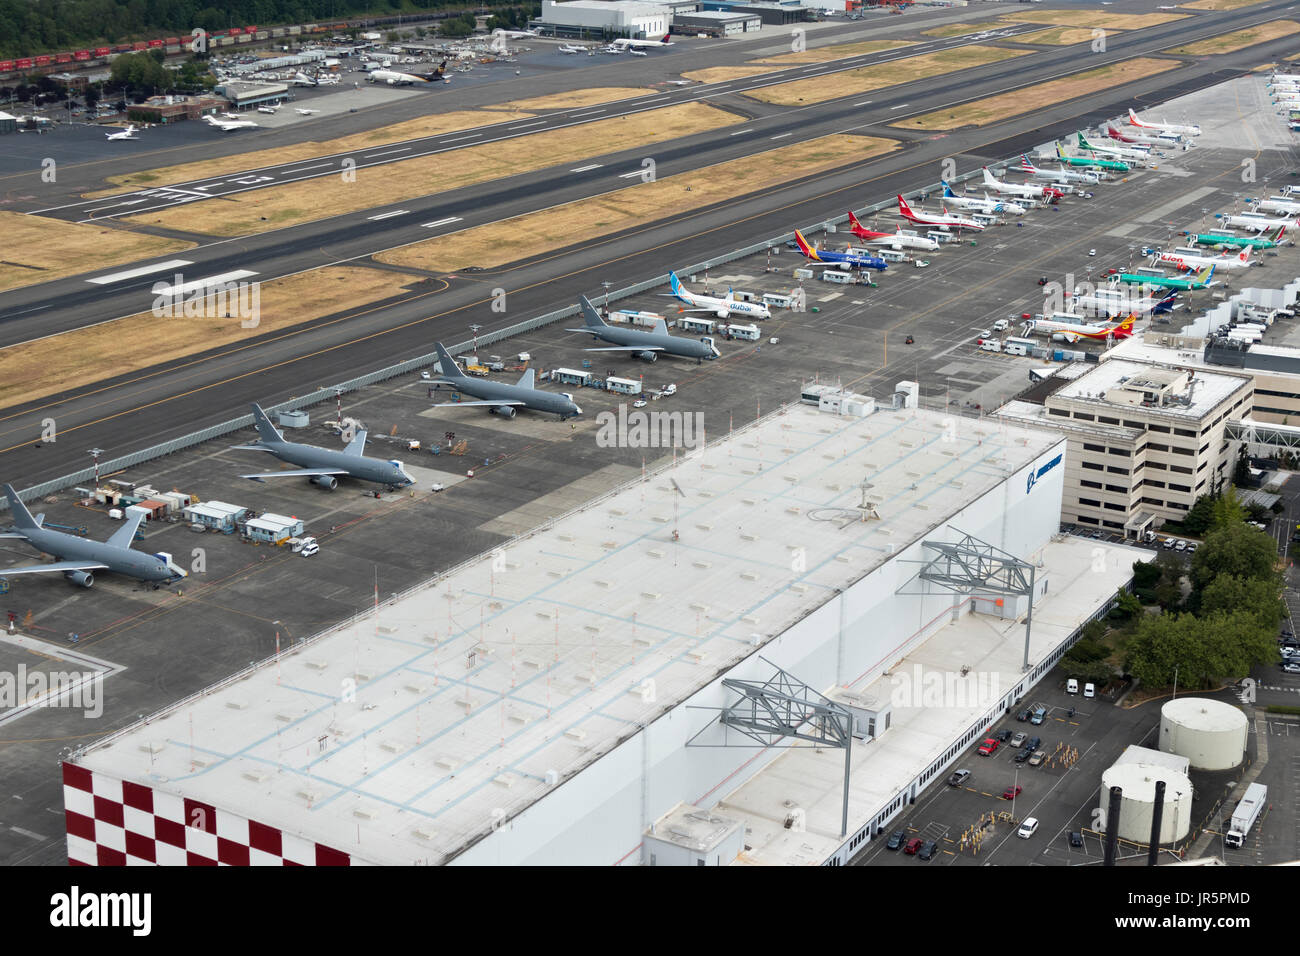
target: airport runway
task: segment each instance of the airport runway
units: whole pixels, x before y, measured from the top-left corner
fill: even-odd
[[[765,236],[774,235],[935,180],[941,159],[954,156],[963,172],[979,162],[1003,158],[1121,110],[1131,100],[1158,102],[1219,81],[1290,48],[1284,39],[1242,53],[1198,60],[1187,67],[998,126],[915,140],[900,152],[871,163],[651,224],[592,244],[491,273],[453,278],[445,291],[417,290],[408,300],[339,321],[337,316],[231,348],[34,404],[0,419],[0,471],[21,486],[85,466],[85,448],[97,445],[117,454],[241,414],[250,398],[277,401],[431,349],[432,340],[463,341],[472,322],[490,329],[575,302],[578,292],[594,294],[605,280],[615,287]],[[605,191],[623,168],[637,166],[642,150],[603,162],[617,172],[531,174],[405,206],[407,213],[371,222],[378,209],[206,248],[189,275],[208,275],[244,268],[266,279],[438,234],[421,223],[457,216],[456,229]],[[1002,90],[1013,71],[1017,84],[1040,81],[1073,59],[1078,70],[1186,41],[1189,21],[1178,21],[1158,29],[1112,39],[1108,52],[1078,65],[1078,52],[1069,48],[1023,57],[1013,70],[1004,64],[962,74],[959,82],[943,77],[881,92],[871,114],[850,100],[794,111],[771,111],[741,138],[708,133],[654,152],[663,176],[752,152],[786,129],[807,137],[908,116],[888,107],[916,99],[926,112],[956,93],[971,99]],[[74,278],[40,288],[25,304],[42,312],[24,314],[10,302],[31,289],[6,295],[4,334],[24,327],[55,331],[61,322],[86,323],[104,290]],[[106,297],[105,317],[147,308],[153,276],[125,282]],[[44,418],[57,420],[62,440],[36,447]],[[490,291],[498,286],[509,290],[507,314],[489,311]],[[1255,19],[1276,16],[1283,4],[1250,10]],[[882,126],[871,133],[905,135]]]

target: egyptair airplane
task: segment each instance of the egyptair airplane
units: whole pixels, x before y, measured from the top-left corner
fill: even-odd
[[[205,122],[223,132],[231,132],[239,129],[252,128],[257,128],[259,124],[250,120],[219,120],[214,117],[209,115],[203,117]]]
[[[1007,183],[994,177],[987,167],[983,167],[984,183],[987,187],[1004,194],[1033,199],[1040,199],[1047,202],[1054,202],[1063,197],[1064,193],[1049,186]]]
[[[115,133],[106,133],[106,138],[111,141],[118,140],[137,140],[140,138],[135,135],[137,128],[133,125],[129,125],[126,129]]]
[[[941,247],[937,241],[926,237],[904,234],[900,226],[895,233],[878,232],[866,229],[851,210],[848,214],[851,230],[855,236],[866,241],[870,245],[882,245],[896,250],[911,249],[926,251],[936,251]]]
[[[914,210],[910,206],[901,195],[897,195],[900,215],[916,224],[949,228],[983,230],[984,226],[975,220],[948,214],[945,209],[944,215],[936,215]]]
[[[987,194],[982,198],[960,196],[954,192],[946,181],[940,181],[943,188],[942,198],[944,206],[991,216],[999,214],[1018,215],[1024,215],[1026,211],[1024,207],[1016,203],[1002,200],[996,200],[989,198]]]
[[[1199,125],[1181,125],[1164,122],[1153,122],[1140,120],[1131,107],[1128,112],[1131,126],[1182,135],[1198,136],[1202,133]]]

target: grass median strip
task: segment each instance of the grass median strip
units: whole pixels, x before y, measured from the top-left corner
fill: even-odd
[[[1166,13],[1144,14],[1123,14],[1103,13],[1093,9],[1077,10],[1057,10],[1029,11],[1006,16],[1005,23],[1037,23],[1077,27],[1091,29],[1096,28],[1122,30],[1141,29],[1187,18],[1189,14]]]
[[[872,40],[831,45],[757,59],[749,62],[757,64],[765,64],[781,66],[822,63],[845,58],[907,47],[915,45],[915,41]]]
[[[401,294],[404,287],[419,281],[416,277],[366,267],[330,267],[262,283],[258,285],[256,327],[244,328],[237,306],[231,306],[233,317],[159,317],[149,311],[35,341],[0,349],[0,363],[8,370],[0,379],[0,407],[7,407],[194,355],[218,347],[232,345],[330,314],[356,308]],[[237,297],[232,293],[227,301],[234,304]],[[171,275],[160,280],[172,282]]]
[[[753,155],[476,228],[376,255],[376,261],[440,272],[450,272],[470,266],[493,267],[537,256],[754,192],[773,188],[795,179],[866,160],[898,148],[898,142],[877,138],[837,134]]]
[[[408,140],[487,125],[531,118],[535,114],[519,111],[507,113],[474,110],[431,115],[328,141],[315,141],[242,153],[108,177],[115,187],[84,194],[88,199],[116,195],[142,188],[190,181],[354,151],[359,151]]]
[[[1005,119],[1102,90],[1123,85],[1141,78],[1181,67],[1182,62],[1140,58],[1083,72],[1072,76],[1035,85],[996,96],[925,114],[893,125],[912,129],[949,130],[967,126],[978,126]]]
[[[587,106],[598,105],[630,98],[649,95],[657,91],[649,88],[594,87],[518,100],[508,101],[497,106],[485,107],[490,110],[505,110],[528,111],[577,108]]]
[[[1231,53],[1261,43],[1300,32],[1300,23],[1287,20],[1266,23],[1247,29],[1232,32],[1165,51],[1172,54],[1196,56]]]
[[[1055,27],[1018,35],[1008,40],[1013,42],[1034,45],[1070,45],[1098,38],[1093,30],[1098,28],[1072,27]],[[1108,38],[1123,32],[1113,28],[1102,32]]]
[[[1233,10],[1266,2],[1266,0],[1195,0],[1195,2],[1179,4],[1180,8],[1207,11],[1220,11]]]
[[[922,31],[923,36],[939,38],[946,38],[984,31],[988,31],[1007,28],[1008,21],[1004,19],[974,23],[955,23]]]
[[[704,103],[686,103],[593,122],[576,131],[567,129],[544,131],[477,146],[470,146],[357,171],[350,183],[338,174],[127,217],[131,222],[217,236],[247,235],[436,194],[551,166],[590,159],[594,143],[608,153],[640,148],[740,122],[736,115]]]
[[[0,212],[0,233],[6,237],[0,249],[0,291],[7,290],[107,268],[192,248],[195,243],[91,224],[79,224],[38,216],[31,216],[13,212]]]
[[[744,94],[751,98],[778,105],[813,104],[988,64],[1024,55],[1030,51],[973,45],[924,54],[873,66],[767,86]]]
[[[761,66],[726,66],[701,69],[682,73],[683,78],[703,83],[720,83],[774,72],[773,67]]]

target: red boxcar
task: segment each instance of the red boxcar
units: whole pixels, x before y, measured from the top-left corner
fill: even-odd
[[[245,34],[255,34],[258,30],[257,26],[247,26],[243,28]]]
[[[13,71],[15,67],[15,61],[11,60],[0,60],[0,73],[5,73]]]
[[[138,51],[147,50],[147,43],[143,41],[138,41],[132,44],[131,49]]]
[[[125,44],[123,45],[119,45],[112,48],[112,52],[117,53],[122,53],[131,52],[133,48],[130,44]]]
[[[56,54],[56,63],[61,64],[71,63],[73,60],[73,54],[69,53]]]
[[[155,39],[147,41],[147,47],[152,48],[163,47],[163,39]]]
[[[40,55],[34,58],[35,64],[36,66],[41,67],[50,65],[51,61],[51,55]]]
[[[74,53],[74,60],[79,61],[86,61],[90,60],[92,55],[90,50],[81,50]]]
[[[30,58],[20,58],[15,61],[15,68],[19,70],[30,69],[33,65],[33,60]]]
[[[244,32],[242,28],[237,27],[229,29],[229,36],[235,36],[240,35]]]
[[[171,46],[178,46],[181,44],[181,40],[176,37],[165,38],[165,45],[170,47]]]
[[[107,47],[94,48],[94,56],[99,57],[105,57],[109,55],[113,52],[111,48]]]

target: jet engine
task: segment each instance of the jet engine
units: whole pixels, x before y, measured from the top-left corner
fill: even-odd
[[[491,406],[491,413],[513,420],[517,413],[515,407],[510,405]]]
[[[312,483],[329,490],[334,490],[338,484],[337,478],[331,475],[319,475],[311,478]]]
[[[656,351],[647,350],[635,353],[636,357],[644,361],[653,363],[653,362],[657,361],[658,355]]]
[[[68,570],[63,572],[66,579],[71,583],[84,588],[88,588],[92,587],[94,580],[93,574],[87,571],[73,570]]]

